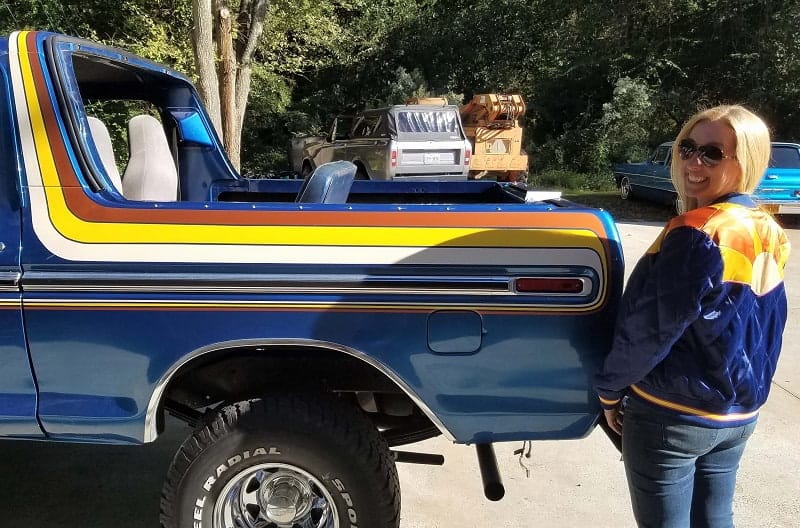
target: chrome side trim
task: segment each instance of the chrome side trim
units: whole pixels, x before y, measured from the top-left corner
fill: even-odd
[[[145,293],[151,292],[238,293],[334,293],[376,293],[426,295],[434,294],[507,295],[512,292],[511,278],[503,276],[394,276],[380,277],[360,275],[314,276],[298,278],[298,274],[286,275],[200,274],[139,274],[121,273],[93,274],[89,280],[84,273],[67,273],[28,272],[21,285],[26,292],[84,292],[91,291]]]
[[[332,294],[438,295],[500,296],[517,295],[528,297],[586,296],[590,294],[593,282],[589,277],[578,275],[524,273],[513,276],[450,276],[380,277],[356,275],[330,276],[311,276],[301,279],[296,275],[272,275],[268,276],[229,274],[199,274],[195,275],[177,274],[119,274],[93,275],[89,281],[85,274],[30,272],[25,275],[21,285],[25,292],[91,292],[146,293],[295,294],[301,293]],[[520,278],[577,279],[584,285],[579,293],[535,292],[519,292],[514,287],[514,281]]]
[[[22,275],[19,271],[10,271],[0,271],[0,291],[5,292],[20,292],[20,279]]]
[[[403,380],[384,365],[373,358],[359,351],[346,346],[331,342],[307,339],[291,339],[265,340],[249,339],[214,344],[196,350],[188,354],[164,373],[155,386],[146,410],[143,438],[143,443],[149,443],[155,441],[158,435],[156,419],[158,408],[166,388],[174,375],[184,366],[194,359],[209,353],[229,348],[252,347],[270,348],[282,346],[311,347],[327,349],[344,353],[363,361],[385,375],[399,387],[423,412],[449,441],[455,442],[455,437],[429,408]]]

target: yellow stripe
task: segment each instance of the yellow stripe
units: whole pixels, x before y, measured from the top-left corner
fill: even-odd
[[[589,247],[604,256],[602,244],[596,234],[587,229],[539,229],[367,227],[273,226],[251,226],[121,223],[94,223],[81,220],[70,212],[61,189],[53,154],[47,136],[41,106],[37,98],[29,54],[19,53],[21,70],[41,175],[46,194],[49,213],[53,226],[66,238],[82,243],[187,243],[253,245],[296,245],[301,240],[303,245],[342,246],[411,247],[563,247],[580,248]],[[20,49],[25,49],[25,33],[20,33],[18,40]]]
[[[716,421],[727,422],[740,420],[750,418],[758,414],[758,410],[747,413],[734,413],[721,415],[712,413],[691,407],[682,405],[662,399],[647,393],[635,385],[630,386],[636,394],[646,400],[657,405],[684,413]]]
[[[238,226],[171,224],[92,223],[81,220],[68,211],[62,195],[57,189],[47,189],[47,199],[54,226],[66,238],[85,243],[176,243],[254,245],[293,245],[403,247],[555,247],[590,248],[603,255],[601,242],[592,231],[577,229],[558,229],[433,228],[329,226]]]
[[[601,396],[598,396],[598,397],[602,404],[607,405],[616,405],[620,400],[621,399],[610,400],[606,399]]]

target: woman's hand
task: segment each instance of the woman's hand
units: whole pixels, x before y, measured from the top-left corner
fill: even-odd
[[[622,430],[624,414],[621,405],[618,405],[612,409],[604,409],[605,418],[610,428],[615,432],[621,436],[622,434]]]

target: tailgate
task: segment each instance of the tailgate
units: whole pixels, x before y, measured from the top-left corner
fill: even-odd
[[[423,142],[398,142],[397,167],[396,175],[409,175],[440,174],[445,173],[466,175],[464,161],[464,141],[427,141]]]

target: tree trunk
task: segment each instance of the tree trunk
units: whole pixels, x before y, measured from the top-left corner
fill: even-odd
[[[269,6],[268,0],[242,0],[238,21],[248,21],[247,31],[241,30],[237,39],[237,52],[239,67],[237,76],[236,104],[239,111],[240,120],[238,124],[239,132],[242,127],[250,89],[252,66],[252,59],[263,31],[265,17]],[[247,13],[242,12],[247,8]]]
[[[235,128],[235,137],[240,141],[250,88],[252,71],[252,59],[263,31],[265,17],[269,6],[268,0],[242,0],[237,20],[240,28],[236,43],[236,49],[238,68],[236,79],[236,91],[235,98],[238,117]]]
[[[198,89],[214,126],[221,137],[231,163],[238,171],[240,167],[241,133],[250,89],[252,70],[252,60],[262,33],[269,4],[268,0],[241,0],[235,22],[231,17],[228,0],[192,0],[194,24],[192,34],[196,65],[199,78]],[[220,63],[215,63],[217,50],[220,55]],[[216,27],[216,49],[213,32]],[[237,35],[234,47],[233,34]]]
[[[219,92],[219,84],[217,76],[215,62],[216,54],[213,39],[213,29],[212,0],[192,0],[193,19],[194,23],[192,31],[192,44],[198,76],[198,91],[205,104],[211,120],[218,134],[222,135]]]
[[[218,48],[220,52],[219,75],[221,98],[220,105],[224,144],[232,165],[238,170],[240,166],[240,143],[239,139],[241,132],[239,110],[236,103],[237,63],[233,48],[232,21],[229,9],[223,6],[218,11],[219,23],[217,35]]]

